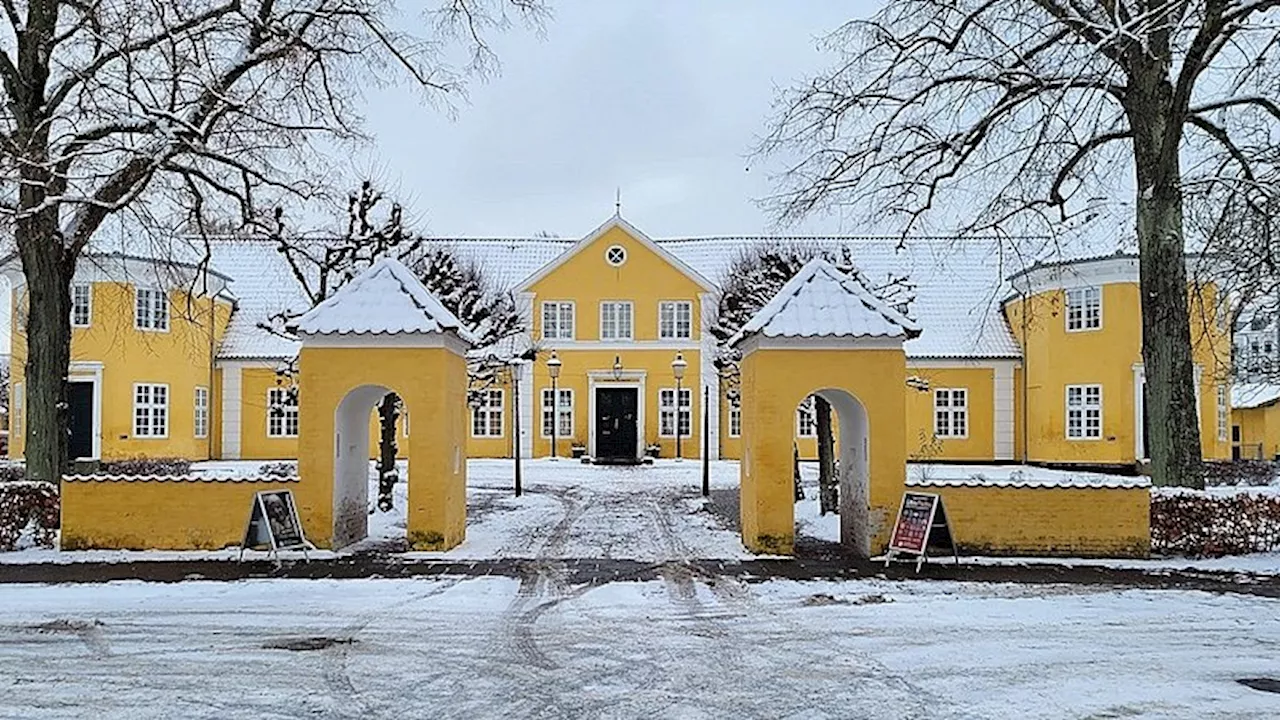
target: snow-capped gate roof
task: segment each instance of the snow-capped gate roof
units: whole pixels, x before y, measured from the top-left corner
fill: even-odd
[[[732,345],[757,334],[769,337],[796,337],[897,338],[905,341],[920,334],[919,328],[914,322],[866,289],[859,281],[841,272],[829,262],[819,257],[807,262],[798,273],[790,279],[766,305],[752,317],[730,341]]]
[[[395,259],[384,257],[375,262],[332,295],[298,319],[295,324],[296,331],[304,335],[348,334],[365,335],[388,335],[418,333],[452,333],[469,343],[474,343],[474,337],[461,321],[436,298],[407,267]]]

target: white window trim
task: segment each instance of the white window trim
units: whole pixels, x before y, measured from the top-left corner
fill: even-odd
[[[547,432],[543,420],[546,409],[546,393],[551,392],[552,388],[544,387],[539,390],[539,411],[537,420],[542,438],[551,439],[552,434]],[[568,393],[569,398],[568,411],[568,423],[571,430],[576,427],[575,422],[576,403],[575,394],[572,388],[556,387],[557,393]],[[569,433],[556,433],[556,440],[568,440],[573,439],[573,432]],[[553,409],[553,425],[557,418]]]
[[[970,394],[967,387],[951,387],[947,388],[934,388],[933,401],[934,436],[941,439],[956,440],[968,439],[970,419],[968,414]],[[939,434],[938,421],[938,413],[941,409],[948,412],[949,428],[949,434]],[[954,433],[955,419],[959,414],[964,416],[964,433]],[[963,407],[958,409],[954,403],[956,390],[964,394],[965,403]],[[938,404],[938,392],[948,392],[948,406],[942,408]]]
[[[75,328],[87,328],[92,326],[93,306],[92,283],[73,283],[71,290],[72,294],[71,326]],[[86,319],[85,323],[77,323],[75,309],[75,295],[76,289],[82,287],[86,289],[87,306]],[[136,298],[135,300],[135,314],[136,312]]]
[[[499,432],[495,434],[488,433],[489,420],[494,411],[490,405],[472,408],[470,433],[472,438],[487,439],[506,437],[506,397],[504,389],[494,388],[483,390],[487,398],[489,393],[497,393],[500,399],[497,411],[499,422]],[[485,434],[479,434],[475,432],[476,427],[475,423],[476,415],[482,411],[485,415]]]
[[[193,399],[194,406],[193,429],[194,438],[203,439],[208,438],[209,434],[210,404],[210,397],[208,388],[203,386],[196,386],[194,390]],[[203,419],[204,431],[200,433],[201,419],[201,410],[203,410]],[[202,407],[199,401],[202,391],[204,396],[204,405]]]
[[[164,289],[152,286],[134,286],[134,328],[140,332],[169,333],[172,323],[172,315],[170,311],[167,293]],[[164,309],[165,325],[162,329],[155,327],[155,305],[150,306],[149,311],[153,327],[145,327],[139,324],[138,305],[143,290],[159,295],[162,300],[161,305]]]
[[[1216,399],[1215,416],[1217,428],[1217,437],[1219,442],[1228,442],[1230,437],[1230,413],[1227,386],[1223,384],[1216,384]]]
[[[816,404],[810,395],[797,406],[795,414],[795,436],[801,438],[813,438],[817,437],[817,427]],[[808,410],[812,417],[813,432],[807,434],[802,431],[801,414],[802,409]]]
[[[601,300],[599,304],[599,314],[598,339],[612,341],[635,341],[634,303],[632,301],[618,300]],[[626,305],[629,319],[628,325],[629,334],[625,336],[605,337],[604,332],[604,310],[606,305]]]
[[[676,387],[664,387],[658,389],[658,426],[660,438],[675,439],[676,433],[662,433],[662,418],[667,409],[662,400],[663,392],[675,393]],[[693,434],[693,395],[692,388],[682,386],[679,391],[690,399],[687,412],[689,419],[689,429],[687,433],[680,433],[681,438],[691,438]],[[676,395],[676,414],[674,419],[675,429],[679,432],[679,422],[681,413],[679,395]]]
[[[132,387],[133,392],[132,401],[132,415],[131,420],[132,431],[131,439],[152,440],[161,440],[168,439],[170,434],[172,398],[169,385],[164,383],[134,383]],[[138,389],[144,385],[153,389],[151,395],[154,399],[154,388],[163,387],[166,402],[163,406],[165,413],[164,434],[150,434],[142,435],[138,433],[137,412],[139,408],[137,399]],[[147,406],[151,408],[162,407],[153,403]]]
[[[729,438],[741,438],[741,407],[731,405],[728,412],[727,431]],[[736,413],[738,420],[737,432],[734,432],[734,423],[733,419]]]
[[[1101,285],[1064,289],[1064,326],[1067,333],[1094,332],[1102,330],[1104,313],[1103,304],[1103,289]],[[1095,328],[1087,326],[1087,300],[1081,305],[1081,328],[1070,328],[1071,293],[1080,293],[1085,296],[1090,290],[1096,290],[1098,297],[1098,324]]]
[[[660,300],[658,304],[657,325],[657,336],[659,340],[692,340],[694,336],[694,321],[693,302],[689,300]],[[674,334],[670,336],[663,335],[662,326],[662,318],[663,308],[666,304],[674,306],[673,328]],[[689,310],[689,336],[679,336],[679,306],[687,306]]]
[[[570,300],[543,300],[540,306],[541,310],[542,336],[544,340],[573,341],[576,339],[576,321],[577,317],[576,306],[576,301]],[[557,335],[553,337],[546,334],[546,311],[547,305],[557,305]],[[560,307],[565,305],[569,306],[571,310],[571,325],[569,333],[566,335],[560,332]]]
[[[614,244],[606,248],[605,255],[606,263],[612,267],[620,267],[626,263],[629,258],[629,254],[626,248],[622,245]],[[621,252],[621,257],[617,262],[613,262],[610,257],[613,253],[615,249]]]
[[[1105,424],[1103,385],[1099,383],[1090,383],[1086,384],[1069,384],[1064,387],[1064,434],[1067,440],[1073,442],[1089,442],[1102,440],[1105,436]],[[1098,388],[1098,436],[1088,436],[1087,419],[1087,410],[1090,406],[1086,403],[1080,404],[1081,416],[1081,428],[1082,434],[1078,437],[1071,437],[1070,432],[1070,416],[1072,407],[1069,400],[1072,388],[1080,388],[1082,401],[1087,398],[1087,388]]]
[[[13,416],[10,427],[10,448],[15,437],[22,437],[25,443],[25,438],[23,431],[26,419],[26,403],[25,384],[22,382],[16,382],[13,387]]]
[[[272,394],[276,392],[284,393],[286,400],[289,396],[288,388],[282,387],[268,387],[266,409],[267,413],[266,422],[266,434],[269,439],[295,439],[299,436],[297,432],[288,433],[287,410],[279,417],[281,433],[272,433]],[[300,404],[295,395],[294,413],[298,415],[298,424],[300,430]]]

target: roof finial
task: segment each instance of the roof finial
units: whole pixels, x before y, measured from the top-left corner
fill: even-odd
[[[615,216],[620,216],[621,204],[621,193],[620,186],[616,187],[615,204]]]

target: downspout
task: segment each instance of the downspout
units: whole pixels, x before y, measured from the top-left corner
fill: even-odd
[[[216,299],[208,293],[208,271],[206,267],[203,278],[203,290],[210,302],[210,314],[208,328],[208,369],[206,403],[206,438],[206,460],[213,460],[212,448],[213,436],[212,424],[213,416],[213,394],[215,373],[214,366],[216,350],[215,345]]]
[[[1021,323],[1022,327],[1023,380],[1021,389],[1023,410],[1021,422],[1022,426],[1022,460],[1023,464],[1029,464],[1029,393],[1028,389],[1029,383],[1029,355],[1027,338],[1029,309],[1028,304],[1028,296],[1022,291]]]

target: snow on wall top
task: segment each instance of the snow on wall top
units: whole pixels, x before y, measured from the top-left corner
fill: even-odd
[[[825,259],[815,258],[806,263],[753,318],[728,342],[733,345],[757,333],[769,337],[878,337],[907,339],[920,333],[914,322],[871,293],[858,281],[841,272]]]
[[[1003,487],[1026,488],[1148,488],[1151,484],[1147,476],[1129,476],[1050,469],[1022,465],[1010,466],[974,466],[939,464],[909,464],[905,485],[912,487]]]
[[[1232,386],[1230,402],[1232,408],[1241,409],[1250,409],[1265,406],[1280,400],[1280,384],[1264,382],[1255,382],[1253,383],[1238,383]]]
[[[306,335],[346,334],[377,335],[450,332],[469,343],[474,343],[474,337],[458,318],[441,303],[404,264],[392,258],[384,257],[376,261],[332,295],[300,317],[294,325],[297,332]]]

